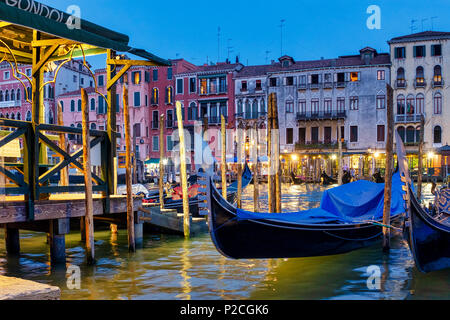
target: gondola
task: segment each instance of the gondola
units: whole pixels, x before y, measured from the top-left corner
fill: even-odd
[[[329,185],[336,184],[337,182],[337,180],[332,178],[329,176],[324,172],[322,172],[321,179],[322,185]]]
[[[399,166],[405,181],[408,186],[409,207],[405,233],[418,270],[425,273],[450,268],[450,216],[447,210],[443,211],[438,210],[437,215],[434,217],[421,206],[419,201],[416,197],[413,189],[406,158],[404,146],[400,139],[397,136],[397,153],[399,160]],[[449,199],[441,199],[437,198],[438,204],[445,204]]]
[[[208,203],[209,224],[211,237],[218,251],[225,256],[234,259],[257,259],[306,257],[332,255],[344,253],[368,246],[379,240],[382,234],[382,220],[384,197],[384,185],[377,184],[367,181],[359,181],[328,190],[324,194],[320,208],[296,213],[266,214],[254,213],[238,209],[223,198],[209,178],[205,182],[206,199]],[[398,172],[394,177],[391,213],[393,222],[400,220],[403,216],[405,204],[403,197],[402,183]]]
[[[303,177],[297,176],[292,172],[291,173],[291,179],[294,184],[297,185],[303,184],[305,181],[305,179]]]
[[[166,197],[164,200],[164,209],[175,209],[179,212],[183,212],[183,199],[175,200]],[[238,185],[238,181],[234,181],[234,182],[230,184],[227,188],[227,202],[233,203],[236,201]],[[242,191],[249,185],[253,178],[252,173],[250,169],[246,163],[242,176]],[[198,209],[199,197],[197,196],[189,199],[189,206],[191,214],[197,215],[199,210]]]

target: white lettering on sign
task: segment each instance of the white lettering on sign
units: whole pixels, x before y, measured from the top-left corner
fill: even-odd
[[[40,3],[33,0],[6,0],[6,4],[12,7],[16,7],[19,9],[51,19],[58,22],[65,23],[70,17],[62,11],[52,8]]]

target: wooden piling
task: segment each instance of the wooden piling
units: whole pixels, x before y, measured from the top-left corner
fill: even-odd
[[[9,228],[6,224],[4,229],[5,235],[5,242],[6,250],[7,254],[12,256],[19,255],[20,253],[20,236],[19,229],[15,228]]]
[[[255,122],[253,130],[253,135],[254,135],[253,139],[254,143],[253,149],[254,169],[253,175],[254,189],[254,212],[259,212],[260,210],[259,195],[259,164],[260,166],[259,159],[259,154],[258,149],[259,145],[259,141],[258,124]]]
[[[186,152],[184,130],[182,112],[182,106],[180,101],[176,101],[176,109],[178,122],[180,159],[180,175],[183,197],[183,211],[184,215],[183,220],[183,227],[185,239],[190,237],[190,220],[189,203],[189,199],[187,181],[186,158]]]
[[[274,101],[272,107],[273,118],[272,120],[273,130],[272,134],[275,138],[273,143],[274,145],[274,160],[276,164],[275,169],[275,208],[277,213],[282,213],[282,204],[281,200],[282,198],[281,183],[282,175],[280,145],[279,118],[278,117],[277,97],[274,93]]]
[[[342,185],[343,173],[343,168],[342,164],[343,160],[342,142],[343,138],[341,132],[341,125],[339,121],[338,122],[338,146],[339,150],[338,159],[338,184],[341,185]]]
[[[425,120],[423,115],[421,115],[420,132],[420,137],[418,151],[418,171],[417,192],[417,198],[420,200],[422,196],[422,192],[423,172],[423,152],[424,140]]]
[[[132,156],[133,154],[132,161],[132,182],[133,184],[137,184],[137,160],[136,145],[137,147],[136,141],[137,137],[133,127],[133,149]],[[130,126],[131,128],[131,123]]]
[[[384,201],[383,224],[386,226],[390,226],[391,206],[392,185],[393,165],[393,153],[394,131],[393,97],[393,90],[391,86],[387,83],[387,129],[386,152],[386,163],[385,184]],[[383,227],[383,251],[388,252],[390,249],[390,228],[387,227]]]
[[[135,252],[136,248],[135,238],[134,221],[133,199],[132,190],[132,173],[131,171],[132,161],[131,157],[133,153],[131,149],[132,147],[131,135],[130,118],[128,100],[128,89],[126,83],[123,86],[123,97],[124,119],[125,131],[126,151],[126,181],[127,197],[127,223],[128,243],[129,251]]]
[[[68,186],[69,184],[69,177],[68,166],[65,166],[60,172],[60,185],[63,186]],[[59,145],[61,149],[67,152],[69,151],[68,146],[66,140],[65,133],[60,133],[59,138]],[[59,126],[64,126],[63,117],[63,111],[62,107],[61,102],[58,102],[57,118],[57,122]]]
[[[243,129],[238,125],[237,136],[237,190],[237,208],[242,208],[242,181],[243,167],[242,169],[243,161],[244,143],[242,137],[246,131]]]
[[[274,170],[275,166],[274,159],[273,136],[272,138],[273,132],[273,109],[276,104],[276,97],[274,93],[269,94],[268,109],[268,113],[267,136],[267,145],[268,167],[268,204],[270,213],[274,213],[276,208],[275,183],[275,179]]]
[[[87,264],[91,264],[95,263],[94,233],[93,208],[92,181],[90,154],[89,118],[88,96],[84,88],[81,88],[82,114],[82,129],[83,151],[83,163],[85,187],[86,188],[85,195],[85,201],[86,213],[85,217],[86,247]]]
[[[221,164],[222,186],[222,194],[225,199],[227,199],[227,181],[226,177],[227,177],[226,173],[227,169],[226,160],[226,123],[225,118],[222,114],[221,119]]]
[[[160,208],[164,210],[164,155],[164,146],[165,148],[164,139],[164,114],[161,114],[160,121],[159,119],[160,129],[159,143],[160,151],[159,173],[159,179],[158,183],[159,187],[159,196]]]

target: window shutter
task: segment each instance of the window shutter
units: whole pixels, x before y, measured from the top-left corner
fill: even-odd
[[[362,80],[361,79],[361,72],[358,72],[358,81]]]
[[[417,48],[415,45],[413,48],[413,56],[416,57],[417,57]]]
[[[311,84],[312,82],[312,76],[310,75],[308,75],[308,84]]]
[[[426,57],[426,46],[423,46],[423,57]]]
[[[319,74],[318,77],[318,82],[321,83],[322,83],[322,74]]]
[[[350,79],[350,74],[351,73],[347,72],[345,74],[345,81],[349,81]]]
[[[432,45],[431,48],[431,56],[434,56],[435,54],[435,45]]]
[[[334,82],[337,82],[338,78],[338,76],[336,72],[334,75]]]

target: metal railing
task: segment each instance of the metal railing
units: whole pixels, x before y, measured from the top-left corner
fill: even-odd
[[[298,120],[331,120],[344,119],[348,116],[345,110],[341,111],[333,110],[331,111],[321,111],[313,112],[315,111],[302,112],[298,112],[296,118]]]
[[[422,115],[420,114],[400,114],[395,116],[395,122],[398,123],[420,123]],[[423,116],[425,116],[424,114]]]

